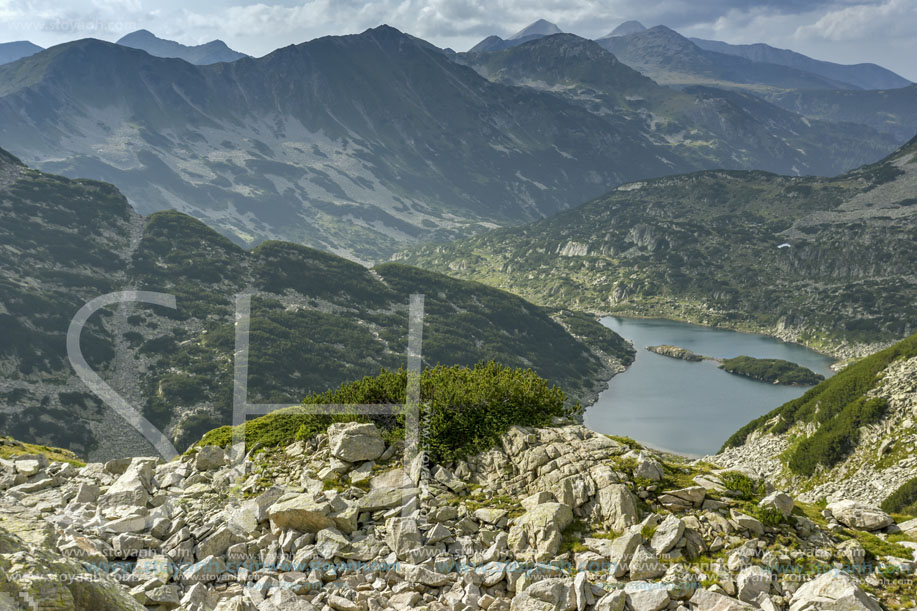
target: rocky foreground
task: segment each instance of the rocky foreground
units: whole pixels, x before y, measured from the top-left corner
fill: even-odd
[[[805,505],[748,474],[725,472],[707,463],[686,463],[648,451],[625,439],[610,438],[569,423],[542,429],[513,427],[492,450],[449,465],[426,465],[422,455],[405,466],[400,447],[386,444],[373,424],[334,424],[327,434],[250,455],[233,466],[225,449],[205,445],[168,464],[156,458],[135,458],[77,466],[33,454],[0,461],[0,608],[82,609],[373,611],[410,609],[514,611],[807,610],[867,610],[907,608],[915,602],[914,589],[905,580],[913,567],[912,523],[898,524],[880,510],[849,500],[822,507]]]

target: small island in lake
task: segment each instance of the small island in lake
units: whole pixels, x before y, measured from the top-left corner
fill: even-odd
[[[685,348],[671,345],[659,345],[657,346],[648,346],[646,350],[660,355],[687,361],[696,362],[711,358],[693,352]]]
[[[734,358],[721,360],[720,368],[730,373],[773,384],[800,386],[817,384],[825,379],[822,375],[816,373],[809,369],[792,362],[778,359],[762,359],[746,356],[740,356]]]

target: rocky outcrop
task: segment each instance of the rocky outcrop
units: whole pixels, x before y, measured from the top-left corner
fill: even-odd
[[[348,424],[280,449],[267,449],[233,465],[222,448],[200,448],[172,462],[140,458],[78,467],[35,457],[0,462],[0,472],[16,474],[16,482],[0,500],[0,528],[20,530],[15,544],[0,536],[0,564],[7,571],[23,558],[34,567],[43,563],[70,574],[100,572],[104,577],[92,586],[30,585],[46,609],[179,609],[187,611],[273,611],[277,609],[340,611],[426,610],[651,611],[878,609],[878,604],[867,591],[895,570],[909,569],[909,559],[869,555],[870,567],[862,568],[867,551],[833,534],[830,523],[804,518],[792,496],[775,491],[750,498],[730,491],[727,477],[705,466],[625,445],[576,425],[510,429],[493,449],[450,464],[427,465],[422,455],[404,465],[400,445],[388,446],[373,426]],[[24,577],[0,582],[0,603],[26,589]],[[647,464],[658,470],[660,478],[646,478]],[[875,525],[856,512],[861,528]],[[840,565],[851,573],[827,573]]]

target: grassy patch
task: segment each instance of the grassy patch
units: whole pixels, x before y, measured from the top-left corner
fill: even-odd
[[[68,463],[78,467],[85,466],[86,463],[82,461],[71,451],[64,449],[40,445],[19,442],[9,438],[0,438],[0,458],[9,459],[14,459],[20,456],[34,454],[45,456],[50,461],[54,461]]]
[[[839,422],[832,427],[830,434],[824,433],[814,449],[826,451],[820,459],[829,459],[843,453],[843,438],[858,432],[858,427],[876,415],[877,404],[867,405],[866,394],[877,386],[880,380],[879,374],[896,359],[917,356],[917,333],[889,348],[862,359],[811,389],[802,396],[753,421],[734,434],[724,445],[724,449],[741,446],[752,432],[763,429],[773,433],[784,433],[800,422],[819,424],[820,429],[840,417]],[[807,471],[812,462],[801,457],[796,460],[797,468]],[[795,450],[793,454],[807,452],[813,449],[810,444],[803,448]],[[776,420],[775,424],[767,428],[771,420]]]
[[[569,552],[578,553],[588,551],[588,549],[582,542],[588,531],[588,525],[582,520],[576,519],[562,531],[562,535],[561,554]]]

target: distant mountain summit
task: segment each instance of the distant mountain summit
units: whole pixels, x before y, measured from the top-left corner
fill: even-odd
[[[631,20],[623,23],[616,27],[616,28],[603,38],[607,38],[630,35],[648,30],[643,24],[635,20]]]
[[[43,48],[28,41],[17,41],[8,43],[0,43],[0,65],[13,62],[25,57],[33,55],[43,50]]]
[[[872,63],[864,63],[853,65],[846,65],[825,61],[817,60],[791,50],[777,48],[761,43],[736,45],[718,41],[690,38],[692,42],[704,50],[741,57],[755,62],[775,64],[809,72],[819,76],[851,85],[857,88],[866,90],[895,89],[910,86],[911,82],[892,71]]]
[[[752,60],[744,57],[705,49],[670,28],[662,25],[625,35],[602,38],[596,41],[623,62],[648,76],[660,84],[680,87],[698,85],[744,89],[759,94],[762,90],[821,89],[839,90],[858,88],[851,84],[813,72],[790,66]]]
[[[139,30],[125,36],[118,40],[117,44],[145,51],[151,55],[166,58],[178,58],[197,65],[206,65],[224,62],[232,62],[248,56],[231,49],[222,40],[215,40],[201,45],[189,46],[173,41],[159,38],[147,30]]]
[[[470,49],[468,53],[487,53],[499,51],[517,46],[533,40],[557,34],[562,34],[563,32],[558,26],[543,19],[539,19],[510,37],[505,39],[495,35],[489,36]]]
[[[530,39],[536,36],[547,36],[564,32],[556,25],[543,19],[539,19],[510,37],[509,40],[513,40]]]

